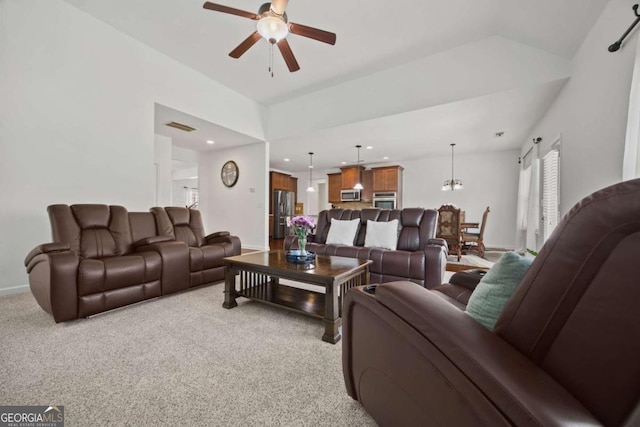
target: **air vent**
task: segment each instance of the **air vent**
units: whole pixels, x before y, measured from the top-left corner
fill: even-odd
[[[175,122],[170,122],[165,125],[167,126],[182,130],[188,132],[190,132],[196,130],[196,128],[183,124]]]

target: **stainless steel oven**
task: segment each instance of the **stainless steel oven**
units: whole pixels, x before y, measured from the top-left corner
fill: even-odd
[[[397,194],[394,192],[381,192],[379,193],[373,193],[373,205],[375,208],[388,209],[395,209],[397,205]]]

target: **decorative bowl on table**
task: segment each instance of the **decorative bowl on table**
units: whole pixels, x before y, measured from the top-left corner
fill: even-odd
[[[304,255],[301,250],[290,250],[285,253],[287,263],[300,264],[309,264],[314,262],[317,254],[307,251]]]

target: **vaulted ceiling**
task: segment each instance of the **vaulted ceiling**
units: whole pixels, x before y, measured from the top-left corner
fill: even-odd
[[[308,151],[315,151],[314,164],[321,169],[339,167],[342,161],[354,162],[356,144],[375,147],[362,155],[371,163],[446,154],[452,141],[457,143],[456,152],[516,149],[571,75],[573,57],[606,4],[606,0],[395,0],[325,1],[290,0],[286,10],[290,21],[337,33],[335,47],[291,34],[287,38],[302,70],[290,74],[278,51],[274,50],[275,77],[268,74],[269,44],[262,39],[238,60],[227,55],[255,29],[255,21],[202,9],[203,0],[64,0],[108,24],[268,108],[266,136],[271,144],[271,167],[295,172],[306,170]],[[216,2],[256,13],[261,1],[247,0]],[[199,150],[218,149],[226,144],[209,145],[183,141],[175,135],[176,144]],[[227,129],[211,137],[242,144],[253,140],[233,137]],[[497,139],[496,132],[505,132]]]

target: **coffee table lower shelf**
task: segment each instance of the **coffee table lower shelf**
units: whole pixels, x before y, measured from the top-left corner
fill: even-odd
[[[223,308],[232,309],[237,306],[236,297],[243,297],[271,305],[280,307],[316,318],[322,319],[324,326],[322,340],[334,344],[341,340],[342,310],[343,297],[351,288],[369,283],[369,266],[373,261],[345,257],[317,255],[315,262],[309,269],[287,263],[285,251],[272,250],[225,258],[225,298]],[[304,289],[280,283],[281,278],[306,285]],[[308,287],[322,289],[325,293],[312,291]]]
[[[285,308],[293,311],[321,319],[324,319],[325,303],[325,295],[326,294],[279,284],[273,281],[269,281],[237,292],[237,296],[241,296],[253,300],[272,305]]]

